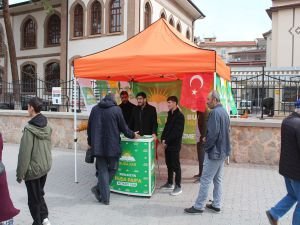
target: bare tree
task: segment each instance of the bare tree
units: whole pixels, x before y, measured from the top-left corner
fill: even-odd
[[[12,79],[13,83],[13,88],[14,102],[15,108],[19,109],[21,108],[20,95],[20,81],[17,66],[17,62],[16,51],[13,32],[10,18],[9,5],[9,0],[0,0],[0,7],[2,7],[3,11],[3,16],[4,20],[7,39],[11,68]],[[52,6],[49,0],[41,0],[43,5],[45,10],[50,14],[53,10]],[[40,1],[40,0],[32,0],[32,2],[36,2]]]
[[[17,66],[17,61],[15,45],[12,27],[10,18],[9,7],[9,0],[1,0],[1,3],[3,11],[3,15],[6,33],[10,60],[11,67],[11,71],[13,83],[13,92],[15,104],[15,107],[19,107],[21,106],[20,101],[20,87],[18,71]]]

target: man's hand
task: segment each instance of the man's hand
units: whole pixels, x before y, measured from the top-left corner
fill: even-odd
[[[16,182],[17,181],[19,183],[23,182],[22,181],[22,179],[21,178],[17,178]]]
[[[152,134],[152,136],[155,142],[157,139],[157,138],[156,134]]]
[[[165,140],[162,140],[162,145],[165,150],[167,147],[167,143],[166,145]]]
[[[134,134],[134,139],[137,139],[141,137],[138,133],[140,132],[138,131],[134,132],[135,136]]]

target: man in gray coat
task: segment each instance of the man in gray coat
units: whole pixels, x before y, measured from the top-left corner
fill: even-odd
[[[109,186],[117,170],[119,161],[121,154],[120,142],[121,140],[120,135],[121,131],[127,138],[138,138],[139,135],[130,130],[127,125],[124,118],[120,107],[118,107],[113,94],[108,94],[99,104],[93,107],[89,118],[87,131],[88,139],[88,145],[92,148],[93,154],[96,158],[96,167],[98,171],[98,184],[91,189],[98,201],[106,205],[109,205],[110,195],[110,190]]]
[[[194,205],[190,208],[183,209],[187,214],[202,214],[205,208],[219,214],[221,209],[222,182],[224,163],[225,159],[229,156],[231,148],[230,147],[230,139],[229,135],[230,125],[230,121],[228,113],[226,111],[222,106],[220,102],[220,97],[217,91],[212,91],[208,96],[207,100],[207,104],[211,111],[208,116],[207,129],[207,133],[204,145],[205,155],[203,167],[203,171],[202,175],[200,179],[200,187],[198,196]],[[209,204],[206,204],[207,197],[208,195],[209,187],[212,181],[214,185],[213,196],[213,202]]]

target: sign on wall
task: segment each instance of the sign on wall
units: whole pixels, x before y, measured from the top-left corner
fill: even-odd
[[[55,105],[61,105],[62,103],[62,94],[61,87],[52,87],[52,104]]]

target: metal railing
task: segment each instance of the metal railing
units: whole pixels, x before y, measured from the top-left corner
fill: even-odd
[[[42,99],[43,103],[42,111],[70,111],[73,107],[73,103],[70,97],[73,93],[73,80],[69,81],[63,81],[57,80],[50,82],[46,82],[42,80],[36,79],[32,79],[29,81],[19,81],[15,82],[19,91],[19,95],[16,97],[13,92],[13,82],[8,82],[2,81],[0,84],[0,109],[18,109],[27,110],[27,105],[30,98],[34,97],[38,97]],[[52,102],[52,87],[61,87],[61,104],[57,105]],[[82,105],[80,95],[80,91],[78,91],[78,107],[80,111]],[[15,100],[19,99],[19,101]]]
[[[294,104],[296,100],[300,98],[300,70],[270,70],[262,68],[261,70],[253,71],[240,71],[232,72],[231,78],[233,95],[236,103],[239,114],[243,114],[246,112],[258,115],[262,118],[266,115],[271,117],[276,116],[284,116],[291,113],[294,109]]]

